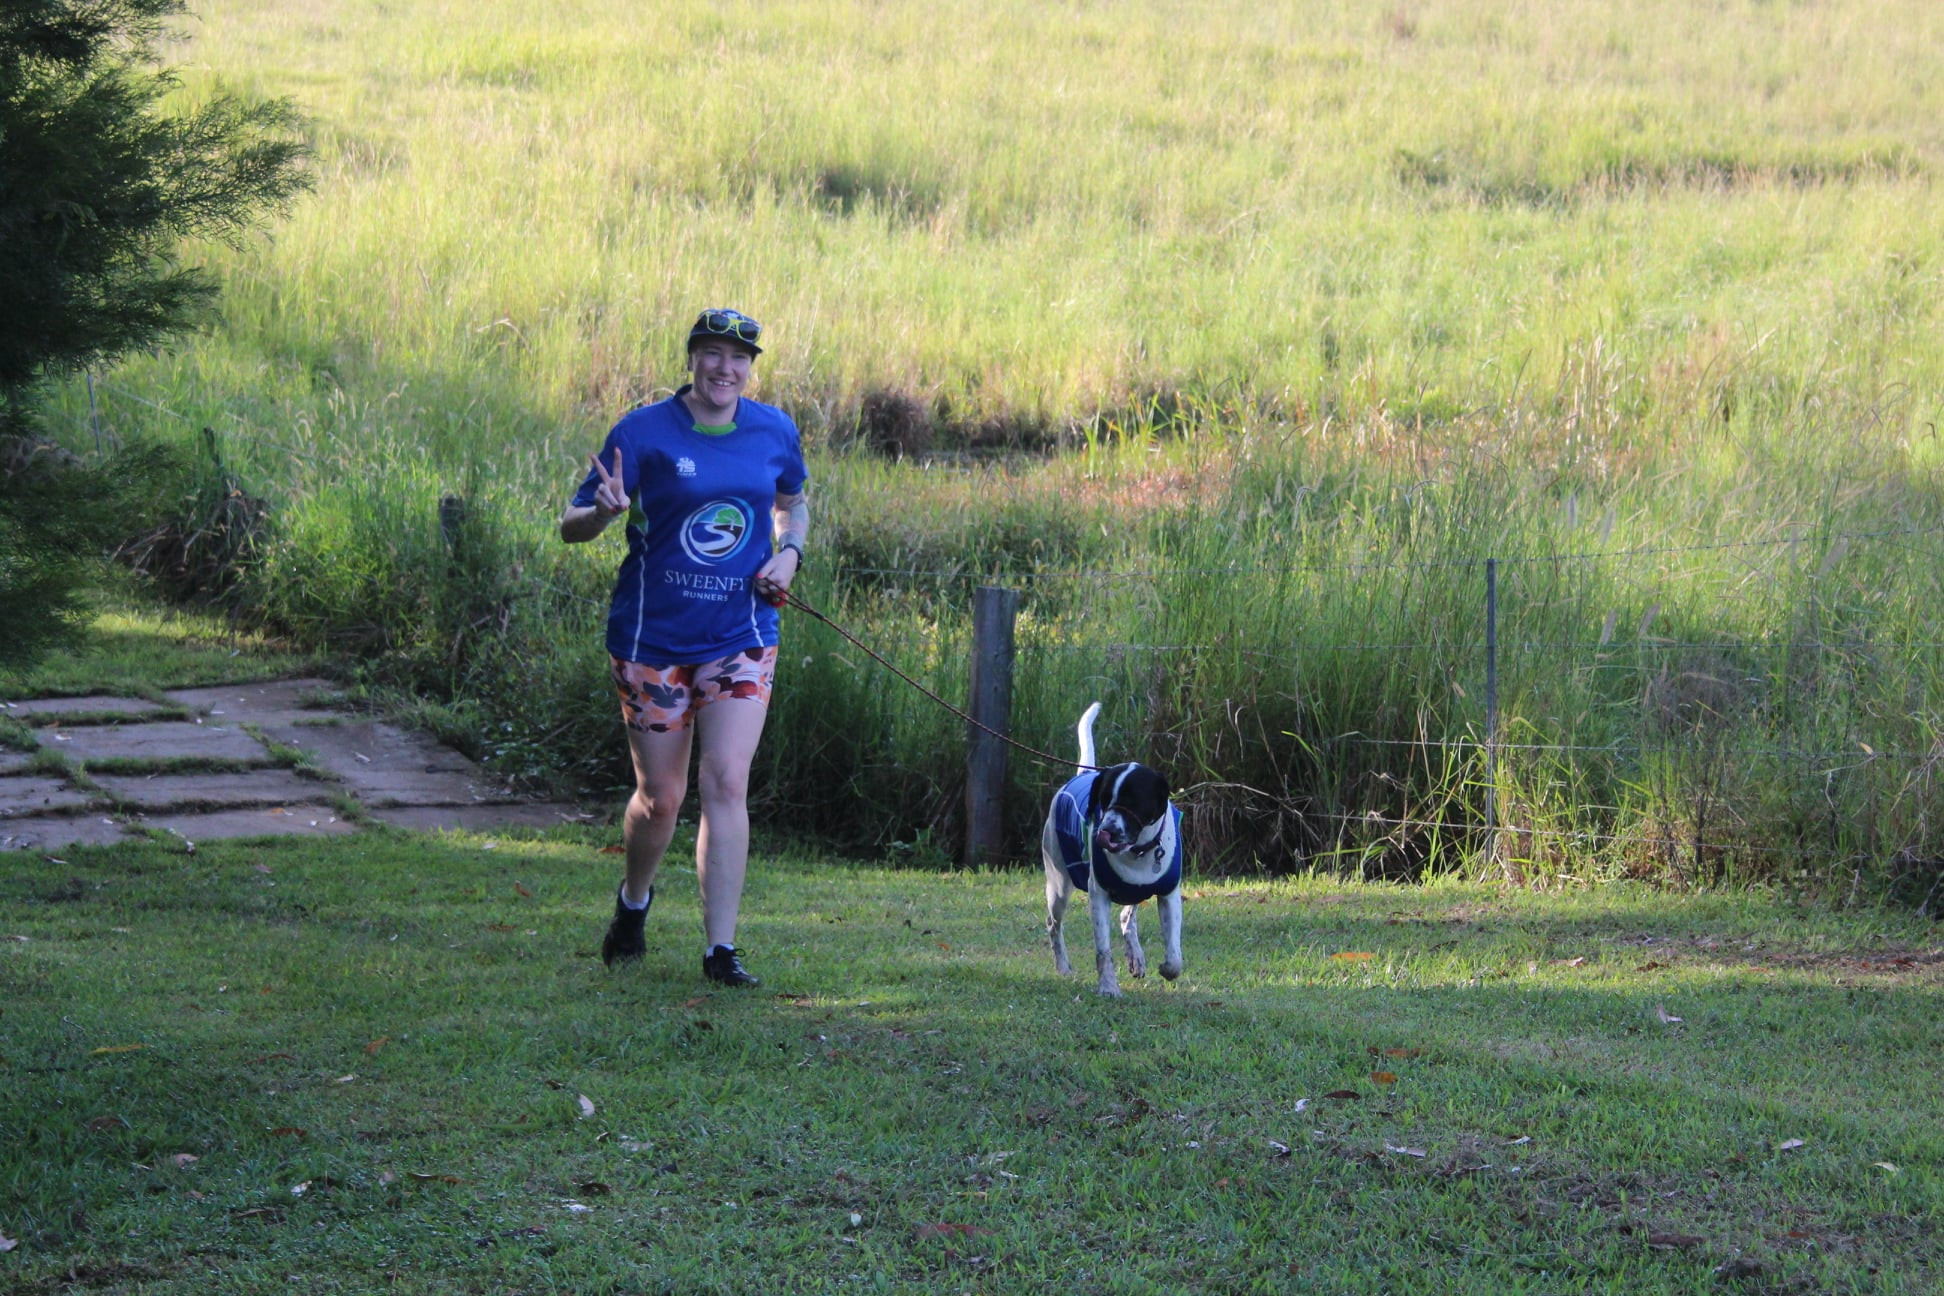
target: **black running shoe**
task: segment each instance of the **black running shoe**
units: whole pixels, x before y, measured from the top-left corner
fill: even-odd
[[[747,971],[741,964],[737,950],[730,946],[717,946],[704,956],[703,971],[706,978],[722,985],[734,987],[752,987],[760,984],[759,979]]]
[[[602,942],[601,955],[604,964],[611,967],[616,961],[629,962],[640,960],[646,953],[644,929],[646,916],[653,903],[653,887],[649,891],[647,904],[640,910],[631,909],[622,902],[621,890],[618,886],[615,904],[615,913]]]

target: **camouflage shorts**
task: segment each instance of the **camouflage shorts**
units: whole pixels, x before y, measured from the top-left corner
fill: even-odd
[[[621,701],[624,721],[629,728],[644,732],[679,732],[690,725],[697,710],[722,699],[751,699],[767,706],[772,690],[778,648],[772,646],[741,651],[730,656],[698,665],[654,666],[611,658],[611,675]]]

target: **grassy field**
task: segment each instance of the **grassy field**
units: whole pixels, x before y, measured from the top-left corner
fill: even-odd
[[[244,620],[432,698],[504,769],[610,783],[621,775],[597,636],[614,547],[561,548],[549,526],[586,450],[620,409],[677,381],[680,326],[702,302],[740,304],[770,326],[757,392],[792,409],[810,434],[816,517],[808,594],[951,697],[964,691],[971,587],[988,580],[1024,590],[1016,728],[1059,752],[1088,697],[1107,702],[1107,748],[1166,763],[1193,792],[1198,850],[1209,860],[1402,878],[1447,869],[1557,881],[1648,875],[1681,884],[1736,878],[1919,900],[1937,884],[1944,704],[1939,315],[1940,12],[1930,3],[1206,4],[271,4],[208,0],[176,51],[188,96],[218,80],[295,98],[316,122],[318,191],[264,242],[204,254],[226,283],[222,321],[177,350],[127,364],[56,393],[51,420],[73,445],[144,436],[183,440],[200,476],[182,511],[198,537],[221,500],[251,499],[203,572]],[[958,838],[960,728],[817,626],[795,622],[758,807],[852,845],[936,858]],[[1483,560],[1502,559],[1499,757],[1488,772]],[[1046,772],[1020,768],[1008,815],[1028,842]],[[437,525],[443,495],[470,503],[458,528]]]
[[[1939,230],[1927,216],[1943,139],[1944,92],[1928,69],[1944,20],[1930,4],[1430,3],[871,4],[398,4],[206,0],[181,52],[188,94],[213,79],[296,98],[318,121],[320,190],[269,244],[213,257],[229,283],[224,327],[212,342],[126,375],[197,417],[234,415],[309,453],[377,425],[402,425],[440,461],[514,448],[537,484],[551,485],[574,449],[677,364],[677,327],[704,301],[747,305],[776,338],[761,381],[816,429],[840,429],[870,390],[904,391],[958,419],[1072,425],[1166,392],[1225,393],[1294,418],[1387,409],[1405,420],[1623,390],[1633,405],[1677,420],[1727,386],[1882,403],[1901,431],[1936,419]]]
[[[1553,897],[1479,886],[1190,881],[1186,976],[1109,1003],[1051,970],[1031,875],[887,871],[762,842],[742,932],[760,990],[716,992],[701,981],[695,889],[671,873],[639,969],[610,974],[594,956],[614,862],[601,837],[413,839],[373,833],[352,841],[142,847],[9,862],[0,880],[0,1205],[1,1291],[808,1292],[812,1291],[1926,1293],[1944,1281],[1944,1158],[1934,1066],[1940,965],[1929,925],[1874,912],[1833,919],[1759,894],[1676,897],[1625,886]]]

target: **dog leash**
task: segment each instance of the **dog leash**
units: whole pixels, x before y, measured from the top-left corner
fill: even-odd
[[[989,735],[1046,763],[1096,772],[1104,768],[1056,756],[1036,749],[990,727],[948,701],[915,679],[827,615],[806,602],[797,593],[779,590],[775,606],[794,608],[822,622],[915,689],[961,719]]]

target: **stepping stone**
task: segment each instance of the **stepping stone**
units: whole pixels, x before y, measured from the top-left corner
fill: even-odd
[[[0,818],[9,819],[39,815],[87,806],[95,799],[91,795],[73,787],[62,778],[46,776],[0,777]]]
[[[232,773],[196,773],[141,775],[98,775],[93,778],[115,801],[146,811],[181,809],[209,810],[253,806],[271,807],[314,802],[330,790],[326,785],[282,769],[264,769]]]
[[[31,762],[32,757],[26,754],[0,750],[0,775],[13,774],[27,769]]]
[[[358,826],[343,819],[334,806],[317,804],[228,810],[191,814],[144,816],[135,821],[143,827],[167,831],[190,842],[258,836],[297,835],[312,836],[348,834],[358,831]]]
[[[172,701],[187,707],[197,714],[217,719],[226,724],[288,724],[297,719],[325,714],[309,703],[314,699],[327,699],[337,691],[337,686],[322,678],[297,679],[169,691],[166,696]]]
[[[104,695],[92,695],[79,697],[45,698],[6,703],[0,713],[24,719],[49,715],[94,716],[112,716],[116,715],[139,716],[149,715],[165,710],[161,706],[145,699],[117,697]]]
[[[341,781],[360,800],[371,806],[459,806],[518,799],[513,790],[459,753],[425,735],[379,721],[362,721],[341,725],[295,725],[265,726],[263,733],[276,742],[305,750],[317,766]]]
[[[231,726],[177,721],[163,721],[132,724],[41,729],[36,735],[43,746],[79,761],[118,759],[123,760],[162,761],[180,758],[220,759],[265,764],[271,760],[266,748],[242,730]]]
[[[576,806],[564,803],[527,802],[460,806],[405,806],[379,809],[369,813],[373,819],[407,830],[435,832],[460,831],[487,831],[510,827],[542,828],[557,827],[564,823],[585,823],[591,817]]]
[[[77,845],[91,846],[121,843],[127,840],[122,824],[96,815],[76,816],[41,816],[0,821],[0,851],[13,850],[58,851]]]

